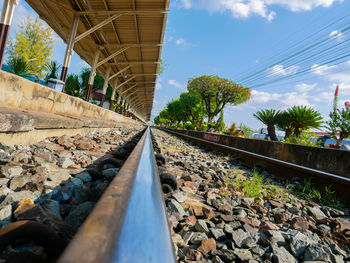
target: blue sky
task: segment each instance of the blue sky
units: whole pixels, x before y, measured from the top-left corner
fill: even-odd
[[[326,118],[332,107],[333,94],[336,85],[340,86],[340,103],[350,99],[350,57],[328,63],[332,59],[350,54],[349,33],[345,28],[350,24],[350,2],[338,0],[173,0],[171,3],[162,56],[166,63],[165,71],[158,80],[152,115],[157,115],[171,99],[175,99],[186,90],[186,85],[189,78],[206,74],[214,74],[233,80],[252,89],[252,99],[243,105],[225,107],[225,124],[243,123],[253,128],[259,128],[264,126],[253,118],[252,114],[258,110],[267,108],[284,109],[294,105],[305,105],[313,107],[321,112]],[[21,1],[15,12],[14,27],[23,16],[32,13],[25,1]],[[78,56],[74,54],[69,72],[78,73],[86,63],[80,60]],[[56,60],[62,63],[65,45],[59,38],[55,46]],[[301,54],[295,53],[317,42],[320,44]],[[252,75],[252,79],[243,78],[248,75]],[[286,78],[281,81],[275,82],[280,78]],[[308,74],[300,74],[305,70]]]

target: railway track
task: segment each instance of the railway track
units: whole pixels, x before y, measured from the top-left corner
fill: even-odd
[[[0,229],[0,249],[4,250],[7,246],[15,246],[11,253],[1,262],[131,262],[186,262],[202,260],[209,260],[208,262],[239,262],[249,260],[242,254],[247,253],[255,263],[272,252],[270,260],[279,263],[283,256],[276,256],[281,251],[273,247],[275,243],[267,244],[274,250],[258,256],[234,238],[234,233],[243,227],[244,231],[265,231],[274,230],[267,221],[266,216],[262,216],[260,227],[248,219],[238,217],[231,211],[242,211],[250,216],[252,206],[255,210],[258,205],[254,203],[247,203],[243,206],[233,207],[225,205],[214,205],[209,199],[218,197],[218,177],[214,176],[210,183],[197,185],[194,181],[186,183],[179,174],[176,179],[167,165],[167,160],[157,143],[160,137],[154,138],[149,127],[134,135],[121,145],[96,161],[91,172],[100,178],[104,169],[112,167],[121,167],[115,176],[73,238],[74,230],[70,233],[65,223],[50,215],[48,222],[30,215],[30,210],[37,212],[41,202],[31,203],[25,200],[20,200],[21,210],[14,201],[13,215],[16,219],[14,223]],[[165,131],[182,138],[218,150],[239,156],[247,164],[251,166],[258,162],[262,167],[267,168],[276,174],[281,173],[285,176],[316,177],[320,181],[332,182],[339,189],[348,189],[350,181],[343,178],[237,149],[216,143],[170,131]],[[343,244],[350,241],[338,226],[331,230],[340,235],[337,240]],[[28,245],[23,240],[29,241],[38,245],[28,250]],[[176,203],[185,196],[188,198],[183,204]],[[60,204],[62,206],[75,200],[70,199]],[[350,250],[342,257],[350,259]],[[328,219],[322,224],[332,224],[332,220]],[[191,192],[182,192],[185,188],[189,190],[192,186]],[[254,233],[254,237],[258,242],[258,236]],[[181,188],[176,186],[181,181]]]
[[[216,150],[220,150],[227,153],[232,154],[240,158],[241,162],[251,168],[255,167],[257,164],[263,168],[272,172],[277,178],[291,181],[296,178],[309,179],[321,187],[332,186],[338,195],[339,198],[347,202],[350,202],[350,179],[348,178],[322,171],[284,161],[239,149],[215,142],[200,138],[191,136],[172,130],[166,129],[161,129],[163,130],[177,136],[182,138]]]

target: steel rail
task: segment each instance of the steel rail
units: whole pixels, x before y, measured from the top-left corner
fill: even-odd
[[[162,128],[162,130],[181,137],[188,140],[196,142],[200,144],[224,151],[228,153],[232,153],[237,155],[243,158],[243,161],[248,159],[247,166],[253,166],[258,160],[263,167],[268,169],[273,172],[277,172],[274,176],[285,179],[299,176],[306,178],[311,178],[315,179],[320,182],[327,185],[331,184],[335,187],[340,197],[345,197],[345,199],[350,200],[350,195],[349,191],[350,183],[350,178],[343,177],[338,175],[322,171],[288,162],[265,156],[240,149],[222,144],[199,138],[187,135],[167,129]],[[279,175],[281,172],[283,176]]]
[[[153,150],[149,128],[147,128],[142,137],[112,182],[63,254],[58,262],[63,263],[82,262],[86,263],[99,262],[107,263],[145,262],[174,263],[175,259],[167,217]]]

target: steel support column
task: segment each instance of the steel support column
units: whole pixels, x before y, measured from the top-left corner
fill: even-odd
[[[115,111],[118,112],[119,110],[121,99],[121,97],[118,93],[117,105]]]
[[[1,14],[0,25],[0,71],[2,66],[6,47],[9,31],[12,20],[15,5],[18,5],[19,1],[20,0],[4,0],[3,6]]]
[[[65,53],[64,62],[62,68],[61,75],[60,79],[64,82],[66,81],[68,71],[70,63],[71,57],[73,54],[74,43],[74,39],[76,35],[79,22],[79,17],[78,15],[74,15],[73,20],[72,26],[71,26],[69,38],[67,42],[66,52]],[[64,93],[65,88],[64,86],[63,91]]]
[[[123,112],[123,105],[125,102],[123,98],[121,96],[121,101],[119,105],[120,106],[118,110],[118,113],[122,114]]]
[[[102,97],[100,103],[100,105],[102,108],[105,101],[106,93],[108,87],[109,77],[111,69],[111,67],[108,67],[107,70],[104,80],[104,83],[102,91]]]
[[[112,92],[109,105],[109,110],[113,110],[113,104],[115,100],[116,88],[117,84],[117,80],[115,80],[114,84],[112,86]],[[118,98],[119,100],[119,97]]]
[[[100,51],[101,50],[97,49],[94,56],[93,62],[90,73],[87,89],[87,91],[86,95],[85,100],[88,101],[90,100],[91,92],[92,92],[93,84],[96,73],[96,68],[98,61]]]
[[[126,105],[127,103],[125,99],[124,100],[123,111],[123,115],[126,116]]]

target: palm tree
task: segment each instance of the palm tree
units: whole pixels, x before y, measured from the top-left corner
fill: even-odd
[[[317,128],[321,127],[322,123],[323,123],[321,114],[317,111],[311,108],[307,108],[306,106],[294,106],[291,108],[287,109],[288,114],[290,117],[290,121],[292,128],[293,126],[295,136],[298,137],[303,130],[311,128]]]
[[[273,109],[267,109],[265,110],[261,110],[253,114],[253,116],[266,125],[267,125],[268,134],[273,141],[278,141],[275,130],[275,126],[277,123],[279,118],[280,112],[280,111]]]
[[[282,111],[284,112],[281,112],[278,119],[276,125],[277,123],[277,128],[280,130],[285,131],[285,139],[286,139],[292,136],[293,132],[293,127],[291,123],[291,118],[288,112],[286,111]]]
[[[47,80],[51,78],[56,79],[58,78],[58,72],[61,66],[56,62],[58,61],[51,61],[51,63],[47,64],[45,67],[45,68],[48,73],[45,79],[47,83]]]
[[[7,65],[9,66],[11,73],[21,76],[25,76],[26,75],[29,68],[29,64],[28,63],[23,57],[11,56],[7,61]]]

